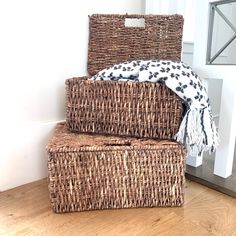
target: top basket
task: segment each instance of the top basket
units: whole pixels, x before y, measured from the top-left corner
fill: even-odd
[[[172,91],[164,85],[156,84],[131,82],[107,81],[91,81],[84,78],[74,78],[66,80],[66,114],[67,126],[70,131],[130,136],[153,138],[172,138],[178,130],[182,117],[182,106],[181,99]],[[181,56],[183,17],[178,15],[99,15],[90,15],[89,41],[88,64],[88,71],[91,76],[103,69],[118,63],[130,60],[159,59],[180,60]],[[126,27],[126,20],[137,21],[143,24],[133,27]]]
[[[115,64],[130,60],[147,59],[157,59],[180,60],[181,58],[182,41],[183,21],[183,17],[180,15],[110,15],[96,14],[91,16],[90,17],[90,24],[89,28],[90,34],[89,41],[88,64],[88,71],[90,75],[94,75],[101,70],[114,65]],[[136,26],[127,26],[127,22],[131,24],[136,22]]]

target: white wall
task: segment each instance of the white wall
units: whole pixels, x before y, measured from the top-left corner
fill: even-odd
[[[64,82],[67,77],[86,75],[88,30],[88,15],[94,13],[143,14],[145,9],[145,0],[88,0],[84,1],[80,0],[39,0],[32,1],[28,0],[9,0],[0,2],[0,70],[1,88],[0,92],[1,124],[0,135],[1,139],[0,162],[0,191],[1,191],[46,177],[47,173],[47,164],[45,152],[45,146],[55,124],[60,120],[64,120]]]

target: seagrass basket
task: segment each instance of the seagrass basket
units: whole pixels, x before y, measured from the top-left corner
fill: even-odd
[[[182,117],[182,102],[170,89],[163,85],[157,84],[132,82],[104,81],[90,81],[83,78],[74,78],[66,80],[66,113],[67,127],[72,131],[103,134],[124,135],[139,137],[170,139],[177,133]],[[161,59],[180,60],[181,56],[183,17],[178,15],[90,15],[89,38],[88,67],[89,76],[93,75],[103,69],[118,63],[129,60],[146,59]],[[141,19],[145,21],[144,25],[140,27],[126,27],[125,23],[127,19]]]
[[[47,146],[48,158],[49,190],[52,207],[55,212],[67,212],[117,208],[151,207],[162,206],[181,206],[184,201],[184,167],[186,152],[183,146],[177,142],[164,140],[160,141],[147,139],[125,138],[114,136],[93,135],[72,133],[67,130],[65,123],[60,123],[57,126],[54,134]]]
[[[66,104],[67,124],[68,130],[88,133],[107,134],[154,138],[165,139],[172,139],[177,132],[182,119],[182,104],[180,98],[168,88],[164,85],[156,83],[140,83],[132,82],[96,81],[86,80],[86,78],[73,78],[66,81]]]

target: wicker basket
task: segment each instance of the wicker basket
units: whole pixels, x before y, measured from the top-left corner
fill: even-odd
[[[69,212],[101,209],[116,208],[150,207],[161,206],[182,206],[184,199],[184,166],[186,154],[185,150],[181,144],[171,141],[142,140],[134,138],[127,138],[127,139],[111,136],[77,134],[68,132],[64,123],[57,125],[55,132],[47,147],[48,156],[49,188],[50,196],[52,207],[55,212]]]
[[[104,15],[98,14],[90,16],[90,27],[88,61],[88,71],[91,76],[103,69],[118,63],[130,60],[147,59],[159,59],[180,60],[181,56],[183,24],[183,17],[179,15]],[[145,23],[144,27],[126,27],[125,25],[126,19],[143,19]]]
[[[73,78],[66,81],[67,98],[66,103],[66,116],[68,128],[72,131],[107,134],[168,139],[173,137],[178,130],[182,116],[182,107],[181,100],[169,89],[163,85],[146,83],[130,83],[111,81],[89,81],[82,78]],[[183,17],[179,15],[92,15],[90,18],[90,29],[88,63],[88,70],[90,75],[93,75],[99,71],[116,63],[134,59],[166,59],[179,60],[181,56]],[[125,22],[126,18],[132,19],[137,18],[145,20],[145,27],[125,27]]]
[[[177,132],[182,119],[182,105],[179,97],[164,85],[151,83],[122,82],[106,81],[92,81],[85,78],[74,78],[66,81],[66,89],[67,93],[66,100],[66,107],[67,127],[72,131],[91,133],[106,134],[121,135],[137,137],[142,137],[166,139],[172,139]]]

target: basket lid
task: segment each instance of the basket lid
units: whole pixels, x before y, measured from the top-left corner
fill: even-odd
[[[173,15],[114,15],[94,14],[89,17],[89,39],[88,62],[88,72],[91,76],[103,69],[122,62],[132,60],[140,60],[156,59],[181,60],[183,23],[183,17],[177,14]]]
[[[183,148],[183,145],[174,141],[168,140],[141,139],[129,137],[122,137],[107,135],[103,135],[75,133],[68,131],[65,122],[60,122],[62,123],[57,124],[54,134],[47,146],[47,152],[69,152],[84,151],[115,150],[143,149],[163,149],[167,145],[169,149],[172,148],[176,149],[177,148]]]

